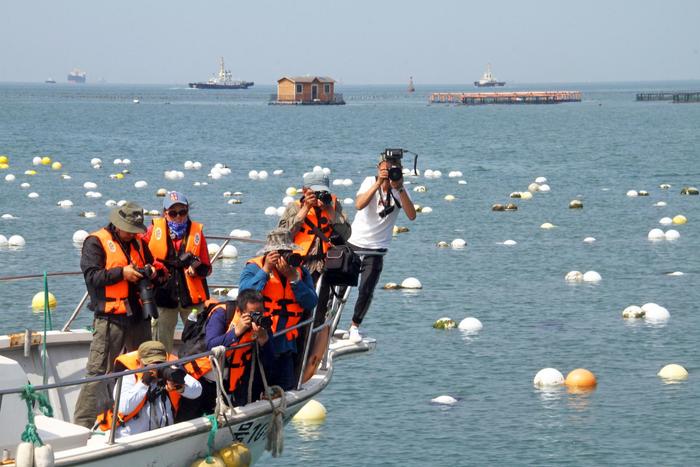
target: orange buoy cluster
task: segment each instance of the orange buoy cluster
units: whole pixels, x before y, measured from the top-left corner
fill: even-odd
[[[564,383],[567,387],[573,389],[591,389],[595,388],[597,384],[597,380],[594,374],[589,370],[582,368],[577,368],[568,373]]]

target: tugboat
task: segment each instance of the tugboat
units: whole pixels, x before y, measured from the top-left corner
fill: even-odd
[[[50,77],[45,80],[45,83],[50,84],[56,84],[56,81],[52,78]]]
[[[77,68],[75,68],[68,74],[67,79],[67,81],[70,82],[77,83],[81,83],[81,84],[86,82],[86,72],[83,71]]]
[[[232,74],[230,70],[225,70],[223,56],[220,59],[220,67],[218,75],[215,75],[206,82],[187,83],[190,88],[204,89],[246,89],[254,85],[254,82],[240,81],[232,79]]]
[[[474,81],[474,85],[478,87],[489,87],[504,86],[506,83],[503,81],[498,81],[492,76],[491,69],[491,64],[487,64],[487,69],[480,80]]]
[[[415,87],[413,82],[412,75],[409,79],[409,83],[408,85],[407,92],[411,93],[415,92]]]

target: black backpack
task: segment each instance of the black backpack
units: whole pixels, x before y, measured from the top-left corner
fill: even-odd
[[[237,305],[235,299],[223,302],[217,302],[211,303],[204,308],[201,312],[197,313],[197,317],[196,321],[187,320],[182,333],[181,344],[178,353],[178,358],[184,358],[193,355],[205,352],[207,351],[206,339],[205,334],[207,322],[212,310],[217,307],[225,304],[226,320],[227,324],[232,319]]]

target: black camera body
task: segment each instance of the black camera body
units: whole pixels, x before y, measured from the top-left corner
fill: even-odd
[[[190,252],[185,252],[180,255],[178,259],[181,268],[187,268],[191,266],[196,269],[202,264],[200,258]]]
[[[177,385],[184,385],[185,381],[186,371],[181,367],[177,365],[171,365],[157,370],[159,380],[163,382],[167,381],[171,381]]]
[[[144,277],[136,283],[142,305],[143,313],[143,318],[147,319],[151,318],[156,319],[158,318],[158,311],[155,302],[155,287],[150,278],[153,270],[150,265],[147,265],[142,268],[136,268],[136,271]]]
[[[296,268],[302,265],[303,259],[301,255],[292,251],[288,250],[284,250],[279,252],[281,257],[291,266]]]
[[[404,154],[404,150],[400,148],[386,148],[381,154],[381,160],[389,162],[391,166],[388,170],[388,176],[391,181],[400,181],[403,177],[403,170],[401,162],[402,158]]]
[[[266,316],[261,312],[257,311],[250,314],[251,320],[258,326],[267,329],[272,329],[272,320],[270,316]]]
[[[332,202],[332,197],[329,191],[316,191],[314,193],[317,199],[321,201],[324,205],[330,205]]]

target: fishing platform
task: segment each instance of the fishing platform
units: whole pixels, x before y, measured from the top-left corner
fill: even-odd
[[[440,103],[474,105],[497,104],[552,104],[570,102],[581,102],[582,93],[579,91],[521,91],[517,92],[478,92],[474,93],[466,92],[437,92],[430,94],[429,103]]]
[[[637,101],[671,101],[674,103],[679,103],[700,102],[700,92],[696,91],[686,92],[675,92],[659,92],[637,93],[636,98]]]

